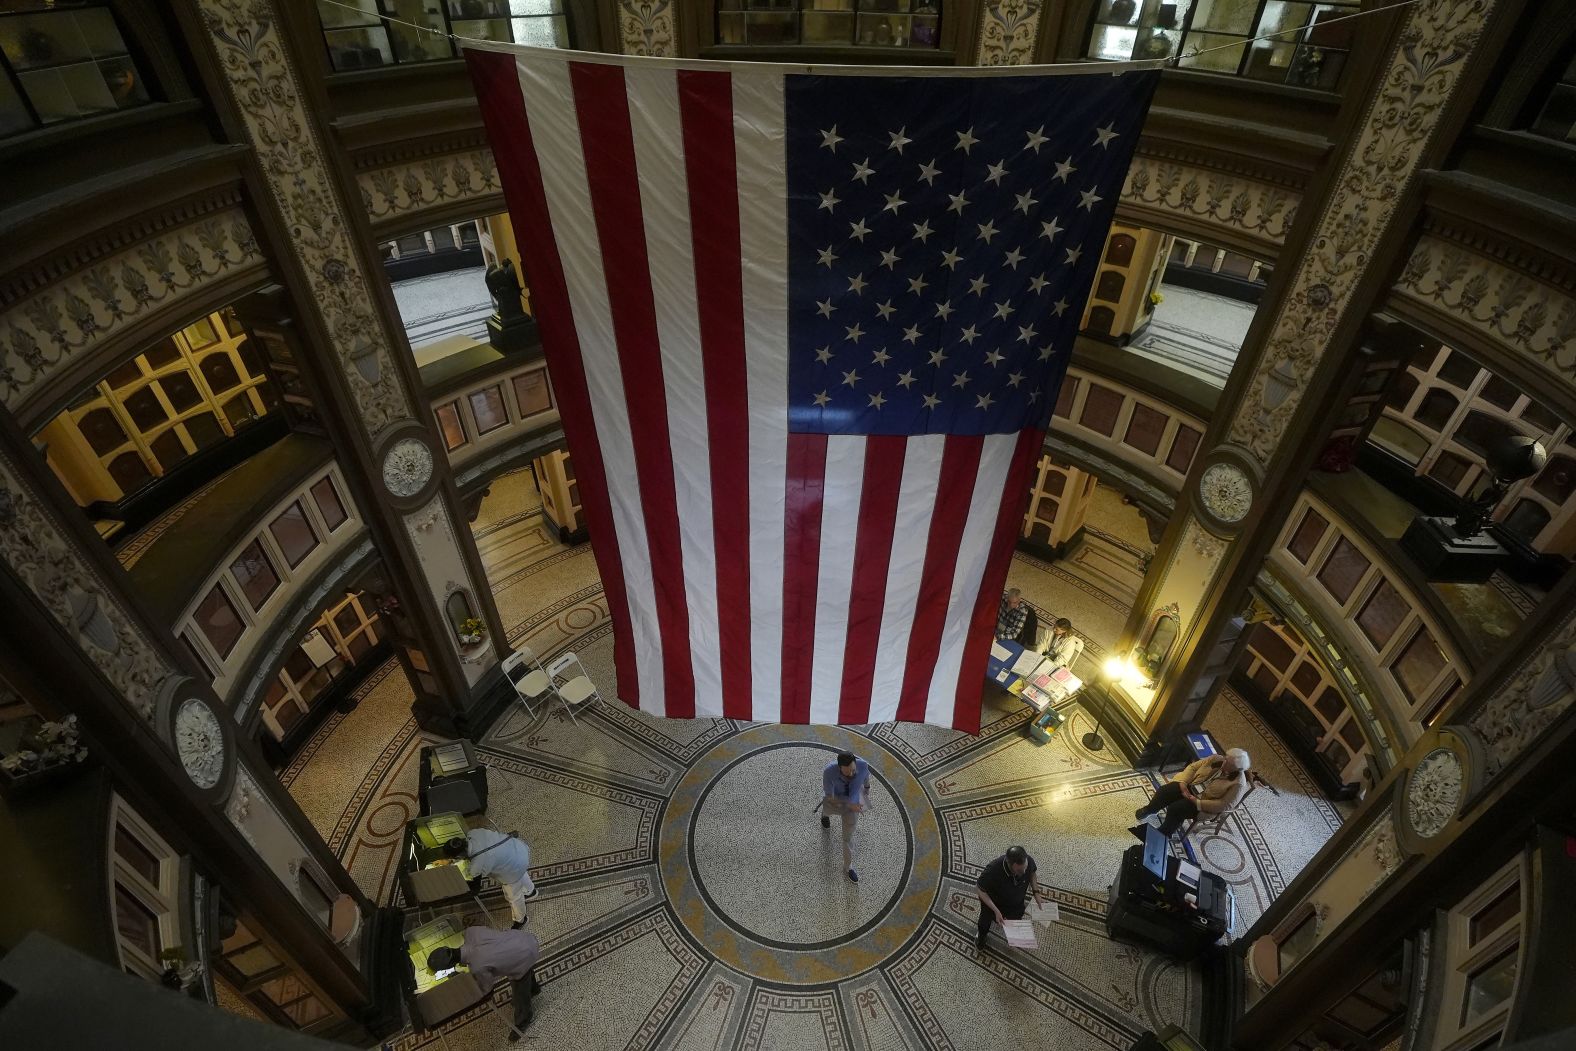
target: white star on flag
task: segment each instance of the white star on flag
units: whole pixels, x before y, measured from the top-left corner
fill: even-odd
[[[856,370],[843,373],[843,384],[851,387],[855,386],[859,378]]]
[[[1056,169],[1054,178],[1065,183],[1070,175],[1077,170],[1072,164],[1072,158],[1070,155],[1065,161],[1056,163]]]
[[[1042,124],[1039,129],[1027,133],[1028,142],[1024,148],[1033,150],[1037,154],[1041,145],[1048,141],[1048,137],[1043,134],[1044,128]]]
[[[894,150],[901,155],[904,146],[905,146],[913,141],[905,136],[906,126],[895,132],[889,133],[890,139],[890,143],[889,148]]]
[[[823,138],[821,145],[826,148],[831,149],[835,152],[836,145],[844,139],[837,135],[837,126],[834,124],[830,130],[822,130],[820,133]]]
[[[1101,128],[1096,130],[1096,144],[1103,148],[1107,148],[1109,143],[1113,140],[1118,137],[1118,133],[1114,131],[1114,125],[1108,123],[1107,127]]]
[[[979,141],[973,134],[973,127],[965,131],[956,133],[958,141],[955,148],[963,150],[967,155],[970,151],[972,146]]]

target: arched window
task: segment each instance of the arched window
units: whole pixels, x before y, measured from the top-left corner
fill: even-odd
[[[1106,253],[1105,262],[1111,265],[1127,267],[1131,264],[1133,255],[1136,248],[1136,239],[1129,235],[1117,233],[1111,236]]]
[[[1095,292],[1096,298],[1110,302],[1119,302],[1125,287],[1125,277],[1121,272],[1113,270],[1106,270],[1101,272],[1096,285]],[[1106,331],[1110,331],[1108,325]]]
[[[1101,306],[1091,309],[1085,331],[1093,335],[1110,335],[1115,317],[1114,311],[1109,308]]]
[[[1450,392],[1435,388],[1427,391],[1415,415],[1416,420],[1436,431],[1444,431],[1460,402]]]

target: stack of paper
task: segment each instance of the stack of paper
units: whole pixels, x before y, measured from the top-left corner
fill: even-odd
[[[1026,677],[1031,677],[1036,671],[1044,660],[1042,655],[1032,650],[1025,650],[1013,665],[1012,669],[1015,674]]]
[[[991,656],[996,660],[1000,662],[1006,662],[1012,659],[1012,652],[998,641],[994,641],[991,650]]]
[[[1029,914],[1030,918],[1036,922],[1047,924],[1059,922],[1059,906],[1054,902],[1047,902],[1042,905],[1031,903]]]
[[[1032,949],[1037,948],[1037,942],[1034,932],[1032,922],[1028,919],[1005,919],[1003,923],[1005,936],[1009,946],[1017,948]]]

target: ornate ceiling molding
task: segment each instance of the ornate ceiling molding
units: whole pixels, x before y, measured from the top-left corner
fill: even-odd
[[[459,202],[494,197],[501,201],[502,189],[491,150],[487,148],[473,148],[457,154],[436,155],[361,171],[357,176],[363,204],[370,218],[376,223]]]
[[[1423,311],[1442,317],[1448,326],[1459,327],[1504,350],[1506,357],[1526,359],[1536,369],[1576,395],[1576,282],[1569,272],[1552,266],[1543,256],[1522,253],[1502,243],[1487,246],[1480,239],[1427,233],[1419,239],[1395,287],[1395,294],[1418,305]]]
[[[95,247],[84,247],[65,259],[52,260],[0,292],[0,399],[14,411],[71,364],[158,312],[169,312],[172,327],[192,320],[183,313],[177,318],[174,308],[222,277],[229,278],[264,265],[264,258],[244,212],[235,206],[177,226],[163,225],[161,219],[149,218],[141,240],[122,231]],[[19,289],[29,290],[16,300],[3,298]],[[119,250],[98,251],[108,245],[119,245]],[[147,229],[161,230],[148,238]]]
[[[1490,693],[1486,701],[1468,719],[1467,724],[1482,740],[1485,750],[1484,777],[1493,778],[1541,740],[1555,723],[1566,714],[1576,700],[1576,614],[1572,614],[1550,632],[1544,645],[1516,668],[1503,687]]]
[[[1316,226],[1272,320],[1267,341],[1230,423],[1229,440],[1267,464],[1276,452],[1336,331],[1352,308],[1369,260],[1396,219],[1398,201],[1417,176],[1419,166],[1479,42],[1495,0],[1421,0],[1410,8],[1379,81],[1381,85],[1336,172],[1328,200],[1321,202]]]
[[[621,51],[627,55],[658,57],[674,57],[674,43],[673,4],[668,0],[618,0],[618,16]]]
[[[1122,205],[1165,222],[1168,217],[1180,218],[1190,227],[1211,226],[1276,250],[1283,246],[1301,200],[1301,192],[1294,187],[1207,160],[1153,152],[1143,147],[1132,162],[1121,200]]]
[[[343,211],[348,202],[341,202],[280,35],[278,9],[271,0],[198,0],[211,43],[255,153],[259,167],[284,226],[287,240],[277,248],[293,253],[319,311],[330,343],[366,431],[373,432],[413,414],[396,369],[385,328],[374,307],[372,294]]]

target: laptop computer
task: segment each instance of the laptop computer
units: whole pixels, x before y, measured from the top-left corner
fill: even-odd
[[[1167,838],[1157,829],[1149,825],[1144,825],[1145,835],[1142,860],[1145,868],[1158,880],[1163,882],[1166,878],[1166,873],[1168,853],[1167,848]]]

